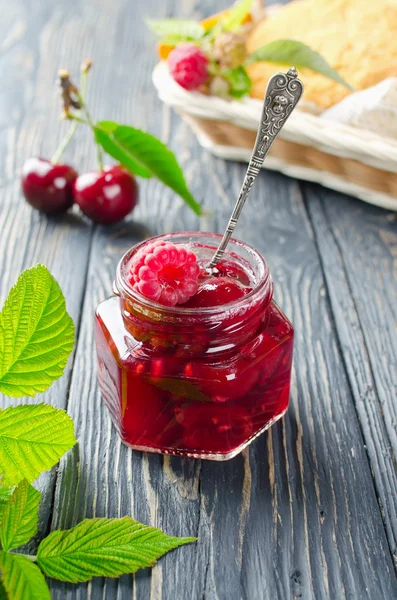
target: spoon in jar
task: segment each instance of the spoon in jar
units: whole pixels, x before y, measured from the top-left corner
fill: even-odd
[[[277,73],[271,77],[267,85],[261,118],[253,151],[240,193],[225,232],[217,250],[208,266],[209,270],[215,267],[222,257],[235,228],[243,207],[263,164],[264,160],[277,136],[300,99],[303,92],[303,84],[298,78],[297,70],[293,67],[286,73]]]

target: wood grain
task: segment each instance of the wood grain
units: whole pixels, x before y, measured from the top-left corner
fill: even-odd
[[[380,508],[383,514],[391,551],[397,565],[397,500],[395,492],[397,488],[397,410],[395,401],[397,396],[397,312],[396,308],[397,288],[397,219],[395,214],[369,207],[364,211],[356,199],[339,196],[316,186],[306,185],[305,190],[306,201],[315,234],[343,357],[373,474]]]
[[[60,463],[52,508],[53,478],[47,476],[40,480],[44,495],[40,536],[47,530],[49,517],[53,528],[69,528],[85,517],[131,515],[175,535],[198,535],[199,542],[169,554],[152,570],[114,580],[99,579],[76,587],[51,581],[52,598],[62,600],[90,598],[108,600],[275,600],[387,599],[397,597],[397,583],[391,555],[395,547],[396,516],[395,493],[395,367],[397,351],[393,327],[396,319],[395,220],[388,213],[273,173],[262,173],[239,224],[237,236],[256,246],[267,258],[275,281],[276,298],[296,327],[295,365],[290,409],[285,418],[232,461],[217,463],[135,453],[120,443],[98,393],[92,318],[96,305],[110,294],[115,268],[122,253],[137,241],[151,234],[186,229],[223,230],[242,182],[245,166],[216,159],[200,149],[190,129],[157,100],[149,77],[156,60],[152,39],[141,24],[144,15],[199,17],[213,12],[213,2],[147,0],[133,3],[126,0],[63,0],[55,4],[46,0],[37,5],[23,0],[5,6],[1,74],[8,83],[0,97],[2,116],[0,168],[2,191],[0,198],[0,292],[2,299],[22,268],[40,261],[48,265],[64,290],[70,312],[78,326],[77,348],[66,374],[43,398],[58,406],[66,406],[75,421],[79,444]],[[59,138],[56,103],[48,93],[58,68],[65,65],[77,73],[79,63],[89,55],[95,60],[89,99],[93,114],[146,128],[164,139],[175,151],[196,196],[212,213],[200,222],[171,192],[155,181],[141,182],[141,203],[131,219],[112,228],[92,227],[75,215],[55,223],[33,212],[21,200],[16,172],[29,154],[51,155]],[[66,157],[84,170],[95,168],[95,155],[86,132],[81,131]],[[222,0],[217,10],[229,4]]]

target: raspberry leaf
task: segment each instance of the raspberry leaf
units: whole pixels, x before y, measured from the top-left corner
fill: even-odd
[[[258,62],[269,62],[283,65],[294,66],[298,69],[307,68],[339,83],[352,90],[353,88],[341,77],[337,71],[333,69],[321,55],[302,42],[286,39],[280,39],[272,42],[253,52],[248,58],[245,64],[247,65]]]
[[[22,405],[8,408],[4,410],[0,409],[0,472],[4,473],[4,486],[12,486],[17,484],[24,478],[31,482],[42,472],[51,468],[56,464],[63,454],[67,452],[76,442],[73,422],[66,412],[45,404],[37,405]]]
[[[151,175],[156,177],[180,196],[197,215],[202,214],[202,209],[188,189],[182,170],[171,150],[157,138],[150,134],[129,126],[118,125],[112,122],[98,122],[95,127],[96,140],[101,144],[105,151],[127,168],[130,169],[130,160],[144,168]],[[133,173],[139,174],[132,169]]]
[[[39,265],[33,268],[25,270],[20,276],[16,284],[11,290],[0,315],[0,392],[13,397],[32,396],[47,389],[53,381],[61,376],[74,343],[74,325],[66,310],[64,297],[58,284],[45,266]]]
[[[0,533],[0,539],[3,550],[7,551],[11,549],[16,548],[28,542],[34,536],[37,531],[38,517],[38,512],[41,496],[40,492],[33,487],[24,479],[15,489],[13,493],[3,508],[2,519],[2,527]]]
[[[172,18],[173,19],[162,19],[160,20],[146,19],[146,23],[150,30],[160,37],[166,39],[163,41],[167,42],[172,39],[174,40],[178,40],[178,43],[186,41],[193,41],[201,39],[205,34],[206,32],[203,26],[199,23],[193,20],[176,19]]]
[[[248,94],[249,94],[252,85],[251,80],[246,70],[243,66],[233,68],[223,71],[222,75],[228,82],[230,86],[229,93],[232,97],[239,99]]]
[[[3,487],[3,486],[1,482],[3,478],[1,475],[0,480],[0,525],[1,527],[2,517],[3,512],[6,504],[13,491],[13,487]],[[0,600],[1,600],[1,593],[0,595]]]
[[[30,560],[24,556],[0,551],[0,563],[1,581],[5,597],[10,600],[50,600],[50,592],[43,575],[38,567]],[[0,599],[5,598],[1,594],[1,587],[0,590]]]
[[[128,517],[118,519],[97,518],[84,520],[72,529],[64,531],[54,531],[40,543],[37,555],[38,563],[45,575],[62,581],[74,583],[88,581],[96,576],[117,577],[123,574],[132,573],[141,568],[152,566],[156,560],[169,551],[185,544],[195,541],[195,538],[182,538],[170,537],[158,529],[139,523]]]

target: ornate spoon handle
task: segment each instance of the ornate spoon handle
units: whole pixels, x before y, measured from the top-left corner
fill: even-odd
[[[262,114],[253,151],[240,193],[222,240],[208,268],[214,267],[222,257],[235,228],[242,209],[265,159],[274,141],[288,118],[297,104],[303,92],[303,84],[298,78],[297,70],[293,67],[286,73],[277,73],[269,80],[265,96]]]

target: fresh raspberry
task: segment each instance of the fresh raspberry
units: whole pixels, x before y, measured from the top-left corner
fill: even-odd
[[[174,80],[182,87],[187,90],[195,90],[205,83],[208,77],[208,59],[204,52],[197,46],[191,43],[186,43],[178,46],[169,54],[168,61],[170,73]]]
[[[136,253],[132,260],[130,268],[131,277],[130,282],[135,290],[144,296],[165,306],[174,306],[178,304],[183,304],[197,292],[197,283],[200,269],[195,254],[189,249],[183,246],[165,242],[160,240],[146,246]]]

